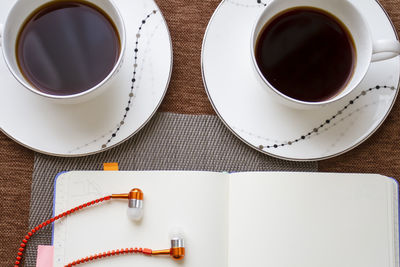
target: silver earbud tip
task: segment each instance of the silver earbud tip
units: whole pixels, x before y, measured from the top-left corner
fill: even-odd
[[[171,248],[183,248],[184,246],[184,239],[180,237],[174,237],[176,238],[172,238],[171,241]]]

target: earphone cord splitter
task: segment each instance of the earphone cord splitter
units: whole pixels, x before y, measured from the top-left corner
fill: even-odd
[[[113,196],[109,196],[103,197],[86,203],[71,209],[52,218],[42,223],[34,228],[29,232],[27,234],[20,245],[17,255],[14,267],[20,267],[24,251],[29,239],[36,233],[44,227],[51,224],[55,221],[67,216],[77,211],[94,205],[106,201],[111,200]],[[113,254],[103,253],[97,255],[97,257],[93,256],[82,259],[74,262],[74,265],[70,264],[65,266],[71,266],[91,260],[103,257],[115,255]],[[128,251],[129,253],[136,252],[134,253],[139,253],[147,254],[148,249],[132,249],[132,252],[129,248]],[[120,253],[127,253],[125,249],[124,252],[120,250],[118,254]],[[151,249],[150,252],[151,255]]]

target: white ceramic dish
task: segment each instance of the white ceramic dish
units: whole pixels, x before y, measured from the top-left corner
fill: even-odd
[[[274,101],[258,81],[252,64],[249,46],[252,29],[257,18],[268,3],[267,1],[247,0],[224,0],[218,7],[209,23],[203,43],[202,60],[203,79],[209,99],[218,115],[227,127],[239,138],[247,144],[263,153],[282,159],[300,161],[315,161],[337,156],[350,150],[362,143],[378,129],[387,117],[397,97],[399,85],[400,65],[399,57],[372,64],[365,78],[356,90],[338,102],[317,110],[298,110],[287,107]],[[369,23],[374,38],[383,39],[398,38],[390,19],[379,3],[374,0],[348,0],[358,7]]]
[[[97,153],[113,147],[128,139],[140,130],[150,119],[160,105],[168,86],[172,69],[172,45],[170,35],[165,21],[155,2],[150,0],[120,0],[115,1],[122,15],[126,28],[126,51],[123,64],[119,71],[115,80],[110,84],[111,88],[99,96],[83,104],[69,105],[59,104],[46,100],[22,87],[7,69],[3,57],[0,61],[0,94],[8,97],[0,97],[0,128],[4,133],[17,142],[35,151],[56,156],[82,156]],[[10,0],[5,0],[0,2],[0,22],[4,23],[5,18],[14,1]],[[136,79],[132,90],[132,79]]]

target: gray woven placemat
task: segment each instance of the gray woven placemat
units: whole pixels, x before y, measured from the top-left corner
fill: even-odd
[[[101,154],[80,158],[58,158],[35,153],[31,200],[31,209],[29,223],[31,228],[51,217],[53,204],[53,188],[55,176],[61,171],[82,170],[101,170],[103,162],[118,162],[121,170],[192,170],[237,172],[238,171],[317,171],[317,163],[286,162],[264,155],[252,149],[233,136],[216,116],[198,115],[181,115],[169,113],[158,113],[141,132],[122,145]],[[39,244],[51,244],[51,227],[47,227],[40,232],[40,234],[31,239],[26,252],[25,266],[36,266],[36,251]]]

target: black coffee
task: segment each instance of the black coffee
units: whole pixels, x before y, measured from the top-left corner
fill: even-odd
[[[103,11],[96,7],[79,1],[54,1],[39,8],[28,18],[22,27],[18,36],[16,50],[18,63],[21,71],[29,82],[40,91],[54,95],[72,95],[88,90],[106,78],[117,62],[120,52],[120,41],[118,32],[112,21]]]
[[[297,7],[283,12],[274,17],[270,22],[265,25],[258,38],[255,51],[257,63],[261,71],[270,84],[285,95],[295,99],[310,102],[317,102],[330,99],[342,91],[352,77],[356,60],[356,52],[354,42],[348,29],[334,16],[322,10],[310,7]]]

